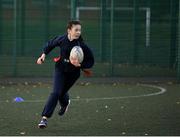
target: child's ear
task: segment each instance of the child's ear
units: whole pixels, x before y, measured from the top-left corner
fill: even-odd
[[[69,29],[67,31],[69,34],[71,30]]]

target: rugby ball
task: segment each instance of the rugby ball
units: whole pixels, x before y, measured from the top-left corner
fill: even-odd
[[[82,48],[79,46],[75,46],[71,49],[70,56],[71,57],[76,58],[77,56],[79,63],[83,63],[82,62],[84,58],[84,54]]]

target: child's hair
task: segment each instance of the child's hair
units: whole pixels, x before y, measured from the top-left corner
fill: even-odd
[[[69,21],[67,25],[67,29],[71,29],[73,25],[81,25],[80,21],[74,20],[70,21]]]
[[[67,25],[67,29],[71,29],[73,25],[81,25],[80,21],[76,20],[71,20],[73,21],[69,21]],[[81,35],[80,34],[79,40],[83,42],[83,39]]]

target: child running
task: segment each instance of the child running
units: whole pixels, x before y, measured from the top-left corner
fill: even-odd
[[[47,42],[48,43],[44,46],[42,55],[37,59],[37,64],[42,64],[45,60],[46,55],[47,55],[56,47],[60,48],[60,56],[56,61],[55,66],[54,79],[53,86],[53,90],[49,96],[49,97],[44,107],[42,114],[42,118],[39,124],[38,125],[39,128],[46,128],[48,123],[47,119],[51,117],[53,113],[58,102],[59,100],[60,108],[58,114],[61,116],[66,112],[70,103],[69,95],[68,92],[69,90],[77,80],[80,76],[80,70],[82,70],[88,74],[88,69],[92,67],[94,64],[94,57],[92,52],[90,49],[84,42],[81,35],[81,23],[78,21],[70,21],[67,26],[67,33],[61,36],[57,36],[53,39]],[[79,62],[77,57],[70,57],[70,55],[71,49],[75,46],[80,46],[82,49],[84,54],[84,58],[81,64],[80,62]]]

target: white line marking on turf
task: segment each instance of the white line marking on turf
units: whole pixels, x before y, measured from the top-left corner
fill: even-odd
[[[166,92],[166,89],[162,87],[154,85],[142,84],[138,84],[141,86],[153,88],[159,89],[161,91],[157,92],[148,94],[137,95],[131,96],[127,96],[111,97],[95,98],[87,98],[73,99],[70,100],[74,101],[91,101],[106,100],[112,100],[116,99],[116,100],[120,99],[133,98],[138,98],[145,97],[154,96],[158,95],[163,94]],[[29,103],[34,103],[45,102],[45,100],[26,100],[22,102],[27,103],[25,102]],[[1,102],[7,102],[5,101],[0,101]]]
[[[111,97],[97,98],[92,98],[78,99],[72,99],[75,100],[84,100],[88,101],[99,100],[109,100],[118,99],[133,98],[147,97],[152,96],[158,95],[162,94],[166,92],[166,89],[162,87],[153,85],[141,84],[139,84],[139,85],[147,87],[155,88],[161,90],[158,92],[147,94],[138,95],[130,96],[125,96],[115,97]]]

